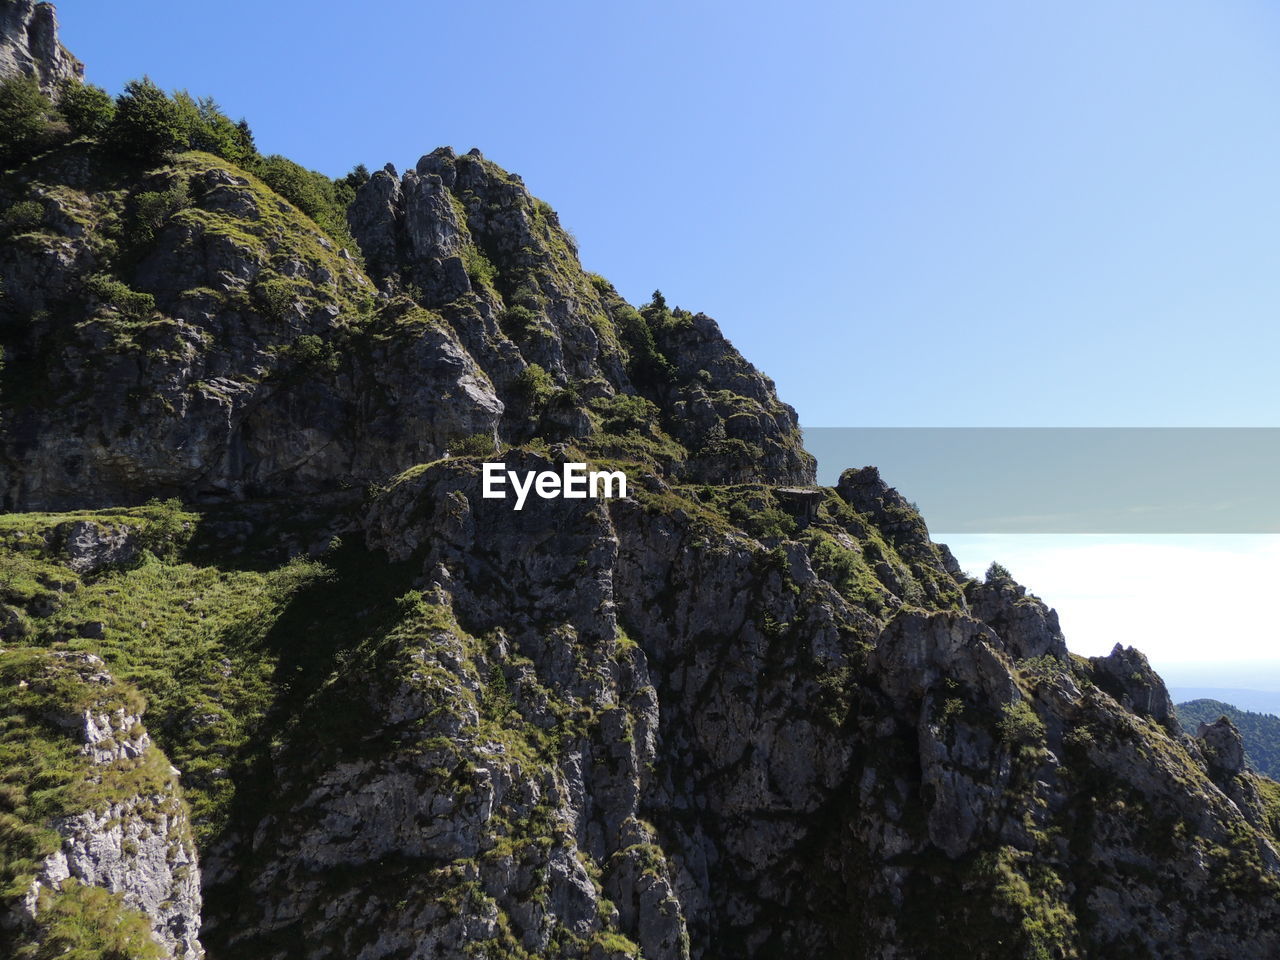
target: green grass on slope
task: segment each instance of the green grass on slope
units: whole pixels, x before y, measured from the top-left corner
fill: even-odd
[[[40,936],[15,947],[14,960],[162,960],[167,956],[160,944],[152,938],[150,918],[140,911],[126,907],[121,894],[70,880],[55,897],[48,898],[39,915]]]
[[[132,569],[111,572],[77,592],[44,626],[45,636],[66,636],[59,646],[90,651],[102,656],[116,676],[135,685],[149,700],[148,725],[182,772],[199,834],[218,826],[232,790],[228,768],[273,700],[277,656],[260,644],[292,594],[327,575],[324,566],[314,561],[297,561],[266,573],[160,561],[150,555]],[[101,640],[75,635],[82,625],[102,623]]]
[[[50,827],[55,818],[101,807],[119,797],[162,792],[169,778],[168,763],[158,751],[146,751],[141,758],[97,766],[83,751],[77,732],[81,712],[91,706],[99,713],[122,707],[131,714],[141,706],[141,698],[133,688],[117,683],[106,685],[84,679],[47,650],[25,647],[6,647],[0,655],[0,897],[21,896],[39,862],[60,847],[60,836]]]
[[[282,749],[316,758],[318,746],[339,750],[379,729],[359,685],[341,682],[352,672],[379,668],[409,630],[416,635],[458,628],[410,589],[421,568],[415,563],[395,564],[334,540],[322,558],[285,560],[277,541],[273,560],[262,553],[263,537],[227,537],[224,532],[264,523],[262,514],[222,507],[205,515],[184,511],[173,503],[144,508],[72,514],[29,514],[0,517],[0,613],[21,614],[6,627],[0,659],[0,897],[21,895],[43,859],[61,843],[51,824],[58,816],[104,806],[110,799],[150,791],[150,775],[166,779],[170,760],[180,769],[198,845],[207,850],[241,814],[252,823],[274,802],[273,759]],[[90,702],[117,701],[134,713],[145,706],[144,724],[162,750],[146,754],[159,768],[138,764],[100,773],[90,765],[68,720]],[[59,547],[68,519],[133,530],[149,547],[128,564],[80,577]],[[95,893],[62,892],[47,915],[62,933],[41,943],[87,944],[79,934],[110,922],[122,943],[130,940],[129,916]],[[115,680],[108,688],[79,680],[58,655],[79,651],[100,655]],[[289,516],[273,526],[309,541],[316,531],[298,531],[299,511],[291,504]],[[83,956],[114,955],[95,947]]]
[[[153,748],[140,757],[95,765],[81,749],[77,726],[82,709],[138,711],[142,698],[131,685],[97,682],[92,665],[87,667],[88,680],[74,664],[45,649],[7,647],[0,651],[0,899],[11,901],[25,895],[42,861],[61,847],[62,838],[52,825],[56,818],[90,809],[100,809],[117,800],[138,795],[163,797],[171,785],[168,759]],[[156,960],[163,954],[150,934],[150,922],[141,912],[126,908],[120,895],[71,879],[55,890],[45,889],[40,892],[39,936],[12,943],[9,933],[0,929],[0,955],[11,949],[16,960],[50,960],[54,958]]]
[[[25,514],[0,518],[0,598],[19,623],[5,644],[5,675],[18,679],[38,666],[31,660],[45,650],[86,651],[102,657],[116,681],[147,706],[145,725],[182,774],[198,837],[202,842],[222,826],[233,791],[232,777],[246,744],[280,695],[281,648],[266,641],[294,596],[329,579],[333,572],[320,561],[299,559],[266,569],[243,568],[225,553],[196,563],[181,555],[200,518],[171,504],[131,510],[67,515]],[[148,546],[131,565],[83,577],[76,575],[58,554],[56,529],[70,518],[138,531]],[[31,724],[13,721],[4,733],[14,749],[3,764],[8,776],[25,777],[22,759],[41,735]],[[69,779],[71,770],[51,761],[48,783]],[[12,718],[24,702],[9,690],[4,705]],[[54,807],[31,808],[32,823],[44,822]],[[304,634],[292,656],[305,660],[309,647]],[[15,631],[23,633],[20,649],[11,645]]]

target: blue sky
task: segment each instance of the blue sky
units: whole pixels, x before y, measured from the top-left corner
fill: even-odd
[[[1258,687],[1263,679],[1252,676],[1259,661],[1276,661],[1279,632],[1266,612],[1275,593],[1280,566],[1280,537],[1260,535],[970,535],[943,536],[966,570],[979,576],[993,560],[1000,560],[1015,577],[1057,609],[1070,649],[1087,656],[1106,655],[1116,643],[1138,646],[1159,666],[1215,660],[1241,667],[1234,683],[1214,681],[1215,686]],[[1265,688],[1280,690],[1280,671],[1265,678]]]
[[[61,0],[64,41],[88,64],[88,77],[112,90],[144,71],[164,86],[215,96],[231,114],[248,117],[262,146],[334,175],[357,163],[407,165],[437,145],[478,146],[559,210],[580,241],[583,260],[638,301],[660,286],[672,302],[711,313],[811,426],[1278,425],[1280,394],[1271,387],[1280,336],[1280,57],[1280,8],[1263,2],[894,3],[545,3],[297,2],[195,4]]]
[[[144,71],[163,86],[216,97],[233,117],[247,116],[262,147],[336,176],[357,163],[409,165],[434,146],[479,147],[554,206],[579,240],[583,260],[638,303],[659,286],[671,302],[715,316],[746,356],[769,373],[808,426],[1280,426],[1280,392],[1274,388],[1280,332],[1280,8],[1264,2],[1008,2],[716,3],[458,2],[302,3],[61,0],[64,42],[88,64],[88,78],[114,92]],[[1045,598],[1070,597],[1075,611],[1105,611],[1052,543],[1010,542]],[[1179,604],[1181,582],[1153,575],[1129,592],[1133,605]],[[1179,652],[1209,628],[1207,609],[1178,635],[1133,636],[1132,643]],[[1277,571],[1276,551],[1236,548],[1240,564]],[[1180,541],[1220,568],[1230,546]],[[962,559],[978,567],[993,541],[973,542]],[[1076,615],[1086,633],[1103,619]]]

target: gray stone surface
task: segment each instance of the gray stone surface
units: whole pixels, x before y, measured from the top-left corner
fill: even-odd
[[[153,937],[172,960],[199,960],[205,955],[199,939],[202,906],[200,873],[186,808],[178,786],[178,771],[169,766],[170,775],[162,793],[118,797],[102,806],[57,819],[52,825],[62,839],[61,847],[42,862],[21,903],[18,914],[28,922],[39,919],[43,890],[55,889],[69,880],[121,894],[123,905],[141,912],[152,922]],[[95,766],[109,767],[124,759],[147,762],[158,752],[142,724],[142,717],[119,707],[91,704],[78,715],[67,715],[65,725]],[[61,654],[65,668],[83,680],[106,688],[114,683],[102,660],[90,654]]]
[[[250,742],[202,775],[232,784],[236,803],[197,860],[176,771],[163,766],[157,789],[121,791],[49,824],[61,838],[17,906],[29,930],[55,885],[71,879],[113,891],[146,917],[169,957],[197,960],[203,947],[246,960],[435,960],[511,956],[613,960],[736,960],[799,956],[910,960],[943,956],[1261,958],[1280,956],[1280,865],[1271,786],[1244,768],[1239,734],[1226,722],[1182,734],[1161,680],[1133,647],[1090,659],[1070,656],[1055,613],[1007,576],[973,582],[874,466],[847,470],[834,490],[810,489],[815,464],[800,446],[795,414],[704,314],[631,308],[604,279],[585,273],[555,213],[477,151],[434,150],[408,172],[375,172],[347,212],[364,266],[247,173],[218,164],[141,172],[119,191],[100,189],[98,158],[80,144],[27,183],[3,183],[4,202],[37,201],[39,228],[0,245],[7,370],[37,374],[0,420],[0,496],[10,510],[81,509],[176,495],[190,501],[254,500],[229,519],[211,511],[201,532],[236,543],[277,537],[280,553],[331,562],[330,535],[365,540],[360,602],[338,626],[285,611],[267,639],[281,661],[254,716],[223,716],[217,703],[156,723],[154,732],[243,723]],[[610,501],[531,499],[522,511],[481,496],[477,459],[454,455],[462,443],[510,442],[509,470],[555,470],[585,443],[633,463],[630,496]],[[67,737],[93,785],[139,761],[164,763],[134,699],[106,701],[94,693],[39,718]],[[184,188],[192,200],[134,252],[124,281],[155,298],[156,314],[128,322],[84,282],[110,262],[106,225],[129,215],[125,195]],[[137,559],[143,545],[127,523],[75,516],[53,523],[46,545],[74,585]],[[22,0],[3,6],[1,69],[65,73],[44,10]],[[110,637],[106,614],[58,624],[41,651],[93,689],[116,689],[103,660],[56,646]],[[0,608],[3,642],[24,642],[58,604],[9,589]],[[296,531],[304,506],[331,514],[304,535]],[[321,675],[309,688],[291,654]]]
[[[69,80],[78,81],[83,77],[84,66],[62,46],[58,38],[58,22],[53,4],[31,0],[5,0],[0,6],[0,77],[23,76],[35,78],[47,95],[55,96],[62,82]]]

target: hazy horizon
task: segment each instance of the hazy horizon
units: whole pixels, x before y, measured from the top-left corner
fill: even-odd
[[[948,544],[966,572],[980,576],[991,562],[998,561],[1032,592],[1057,611],[1070,651],[1090,656],[1105,655],[1117,643],[1140,649],[1164,677],[1192,677],[1187,685],[1280,690],[1280,627],[1258,614],[1258,605],[1273,592],[1280,570],[1280,535],[1231,535],[951,534],[937,532],[933,539]]]

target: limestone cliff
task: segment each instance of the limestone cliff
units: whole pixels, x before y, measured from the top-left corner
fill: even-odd
[[[0,657],[4,701],[7,713],[4,762],[21,766],[37,785],[69,781],[51,797],[13,789],[14,770],[7,771],[6,818],[10,831],[4,873],[12,895],[0,922],[14,941],[55,951],[74,942],[66,927],[113,928],[115,943],[144,956],[153,943],[175,960],[195,960],[204,955],[199,940],[201,886],[187,808],[177,782],[178,773],[159,752],[142,724],[140,699],[134,690],[117,682],[105,669],[101,659],[86,652],[7,650]],[[19,820],[34,807],[47,813],[38,829],[24,829]],[[98,899],[88,893],[99,888],[111,897]],[[71,770],[52,770],[58,760],[71,765]]]
[[[1161,680],[1132,647],[1090,660],[1071,654],[1055,613],[1008,576],[968,577],[909,502],[870,468],[847,470],[835,488],[816,488],[793,412],[707,317],[653,301],[637,309],[580,266],[571,236],[518,179],[475,152],[433,151],[411,171],[352,176],[337,219],[316,197],[339,196],[333,183],[246,151],[235,160],[184,145],[145,160],[113,148],[110,132],[53,134],[0,178],[0,490],[9,512],[0,517],[0,950],[19,957],[325,958],[550,958],[710,960],[804,956],[865,958],[1270,957],[1280,954],[1280,785],[1250,772],[1230,723],[1182,731]],[[625,499],[529,500],[523,510],[481,495],[480,462],[500,458],[514,471],[585,462],[628,472]]]
[[[814,462],[801,448],[794,410],[777,401],[772,384],[741,358],[708,317],[664,310],[645,319],[602,281],[584,273],[555,217],[514,179],[478,156],[436,151],[401,183],[380,171],[360,190],[349,214],[355,235],[368,247],[371,277],[321,229],[250,173],[206,153],[187,153],[122,181],[105,168],[98,146],[78,140],[45,155],[0,187],[0,203],[29,217],[11,225],[0,258],[0,337],[6,356],[5,415],[0,424],[0,495],[10,510],[140,503],[157,494],[206,502],[313,492],[373,483],[471,441],[582,440],[600,455],[642,455],[684,478],[809,482]]]
[[[33,78],[47,94],[53,94],[64,81],[78,81],[83,75],[83,66],[59,43],[56,13],[52,4],[33,0],[3,0],[0,4],[0,76],[23,76]]]

